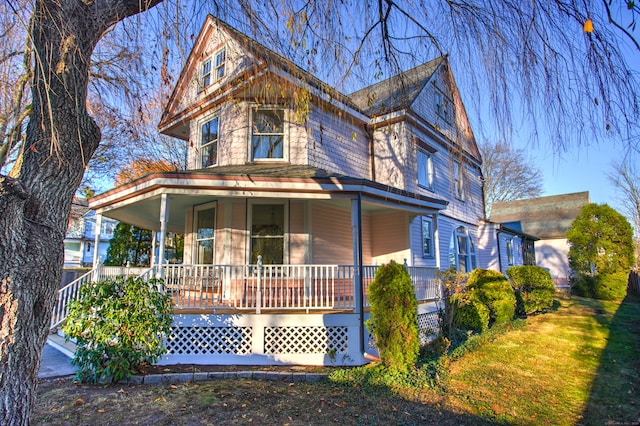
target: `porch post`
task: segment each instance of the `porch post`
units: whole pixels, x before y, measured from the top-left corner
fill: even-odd
[[[168,216],[168,205],[169,201],[168,196],[165,192],[161,195],[160,216],[160,244],[158,257],[159,275],[161,279],[163,276],[163,267],[165,260],[165,251],[166,239]]]
[[[150,259],[150,266],[153,267],[157,262],[156,250],[157,242],[157,231],[153,230],[152,231],[152,243]]]
[[[355,312],[359,315],[360,353],[363,354],[365,349],[364,338],[364,320],[363,297],[363,290],[362,275],[363,271],[362,258],[362,206],[361,193],[358,193],[357,199],[352,199],[351,204],[352,233],[353,239],[354,281],[354,298]]]
[[[101,233],[102,217],[101,213],[96,213],[95,218],[96,220],[94,242],[93,265],[93,269],[97,268],[99,264],[99,245]]]

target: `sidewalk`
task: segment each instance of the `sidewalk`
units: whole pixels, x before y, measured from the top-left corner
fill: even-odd
[[[42,354],[40,369],[38,375],[38,379],[50,378],[74,375],[77,369],[76,366],[71,365],[71,359],[58,350],[54,348],[49,344],[45,344]]]

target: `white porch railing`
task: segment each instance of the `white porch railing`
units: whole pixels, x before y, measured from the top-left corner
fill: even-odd
[[[215,311],[219,309],[251,311],[258,313],[265,311],[290,311],[346,310],[355,309],[354,285],[355,269],[352,265],[259,265],[200,265],[168,264],[161,267],[147,268],[101,267],[86,274],[59,290],[57,303],[52,316],[51,327],[57,327],[67,316],[69,302],[78,298],[81,284],[121,275],[135,275],[147,279],[155,275],[164,277],[166,290],[172,298],[176,310]],[[421,302],[438,300],[440,296],[439,283],[435,268],[408,267],[417,299]],[[368,286],[373,281],[377,266],[364,266],[362,279],[363,291],[363,307],[369,307]]]

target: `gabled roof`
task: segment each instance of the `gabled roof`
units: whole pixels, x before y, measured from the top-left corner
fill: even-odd
[[[430,80],[440,65],[446,61],[446,55],[389,78],[385,80],[357,91],[349,95],[351,99],[366,115],[371,116],[383,114],[409,108]]]

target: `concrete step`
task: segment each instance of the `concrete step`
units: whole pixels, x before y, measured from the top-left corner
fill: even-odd
[[[49,334],[48,338],[46,343],[59,351],[65,355],[70,358],[74,357],[77,345],[71,340],[65,342],[65,337],[58,334]]]

